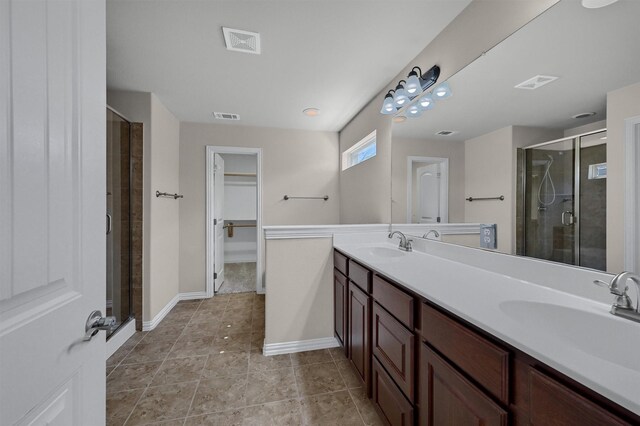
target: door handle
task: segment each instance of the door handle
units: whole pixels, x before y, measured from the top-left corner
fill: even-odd
[[[89,316],[85,325],[85,335],[82,341],[88,341],[101,330],[109,331],[113,330],[117,322],[115,317],[111,316],[103,317],[101,311],[95,309]]]
[[[111,214],[107,213],[106,215],[107,221],[107,226],[106,235],[109,235],[112,231],[112,218]]]
[[[562,214],[561,219],[561,223],[566,226],[569,226],[574,224],[574,219],[573,212],[571,211],[564,211]],[[565,219],[568,214],[568,220]]]

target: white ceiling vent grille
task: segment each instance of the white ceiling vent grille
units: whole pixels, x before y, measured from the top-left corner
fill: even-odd
[[[545,75],[538,75],[531,78],[515,86],[516,89],[534,90],[539,88],[558,79],[558,77]]]
[[[444,130],[442,130],[436,133],[435,134],[439,136],[450,136],[457,132],[454,131]]]
[[[226,120],[236,121],[240,120],[240,118],[239,114],[232,113],[214,112],[213,114],[215,118],[215,119]]]
[[[261,52],[260,34],[258,33],[223,27],[223,31],[226,47],[228,50],[254,54],[260,54]]]

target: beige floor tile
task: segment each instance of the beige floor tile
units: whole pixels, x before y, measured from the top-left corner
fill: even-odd
[[[328,350],[335,361],[347,360],[347,358],[345,354],[345,351],[343,347],[334,347],[336,348],[332,348],[328,349]]]
[[[197,386],[197,381],[159,386],[151,387],[147,388],[137,404],[126,424],[129,425],[138,425],[186,417],[189,407]]]
[[[251,310],[235,310],[227,309],[222,316],[222,321],[231,320],[251,320],[253,316]]]
[[[383,426],[384,422],[380,418],[374,407],[373,403],[367,396],[363,387],[358,389],[350,389],[349,391],[363,420],[365,425],[370,426]]]
[[[144,340],[136,345],[132,351],[123,359],[122,364],[146,363],[147,362],[160,361],[164,360],[171,349],[173,347],[174,341],[162,341],[147,343]]]
[[[328,350],[316,350],[312,351],[308,351],[296,353],[291,354],[292,364],[295,366],[300,365],[304,365],[321,363],[332,362],[333,360]]]
[[[253,306],[253,300],[251,299],[230,299],[226,309],[244,309],[251,310]]]
[[[220,322],[218,320],[217,322],[195,323],[189,323],[184,329],[181,337],[193,338],[200,337],[206,337],[215,336],[218,332]]]
[[[194,398],[189,416],[211,413],[237,408],[245,406],[245,397],[247,382],[247,375],[240,376],[220,377],[209,379],[201,379]]]
[[[205,323],[203,324],[217,323],[220,321],[225,311],[223,307],[222,309],[218,310],[199,310],[194,313],[190,320],[189,324],[199,323],[198,324]]]
[[[233,352],[213,353],[210,355],[202,372],[202,378],[204,379],[225,376],[229,376],[245,374],[247,373],[249,364],[249,353],[245,351],[246,352]]]
[[[349,388],[358,388],[363,387],[363,382],[354,370],[354,368],[349,360],[344,359],[339,361],[335,361],[339,371],[348,389]]]
[[[346,385],[339,372],[334,362],[306,365],[294,367],[294,370],[299,393],[302,396],[309,396],[323,393],[340,391],[346,389]]]
[[[138,400],[145,390],[143,389],[129,390],[112,393],[107,395],[106,404],[106,423],[110,426],[119,426],[123,425],[133,410]]]
[[[244,333],[252,331],[252,322],[251,318],[247,319],[228,319],[220,321],[218,328],[219,332],[224,333]]]
[[[106,376],[107,376],[114,370],[116,366],[114,365],[107,365],[106,368]]]
[[[268,356],[264,356],[261,351],[254,350],[250,354],[249,364],[249,368],[250,372],[265,370],[277,369],[290,367],[292,367],[290,354]]]
[[[124,365],[119,365],[107,378],[107,393],[117,392],[119,391],[146,387],[152,380],[154,375],[157,371],[162,363],[160,362],[151,362],[151,363]]]
[[[212,426],[216,425],[225,426],[242,426],[244,417],[243,413],[244,409],[240,409],[238,410],[230,410],[222,412],[190,417],[186,418],[185,426]]]
[[[157,327],[153,330],[147,333],[142,343],[150,343],[162,341],[171,341],[175,342],[181,334],[184,328],[184,325],[162,325]]]
[[[227,351],[225,352],[240,351],[247,351],[251,350],[252,334],[250,333],[228,334],[222,333],[216,336],[214,340],[212,352]]]
[[[115,366],[119,364],[131,351],[135,345],[134,344],[126,348],[124,345],[117,349],[107,360],[106,365],[109,366]]]
[[[246,408],[243,410],[244,418],[243,426],[261,426],[265,425],[274,426],[295,426],[303,424],[303,419],[301,405],[297,399],[270,403]]]
[[[158,422],[151,423],[147,423],[144,425],[149,426],[183,426],[185,420],[184,418],[180,418],[180,419],[171,420]]]
[[[167,359],[208,355],[212,350],[212,346],[214,339],[213,335],[208,337],[180,337],[176,342],[169,354]]]
[[[304,425],[312,425],[316,426],[333,425],[347,426],[363,424],[359,414],[351,397],[347,391],[339,392],[303,398],[300,401]]]
[[[256,371],[249,374],[246,395],[246,401],[247,405],[254,405],[294,398],[298,397],[295,377],[292,368],[270,370]]]
[[[165,360],[152,381],[151,386],[192,381],[196,381],[200,379],[200,376],[206,362],[208,356],[201,356],[195,357],[169,359]]]

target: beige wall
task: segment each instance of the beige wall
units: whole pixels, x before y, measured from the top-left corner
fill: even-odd
[[[405,223],[407,216],[407,156],[437,157],[449,159],[449,223],[457,223],[464,222],[465,217],[464,206],[464,192],[465,144],[461,142],[455,142],[436,140],[401,138],[394,138],[392,150],[392,192],[393,196],[392,211],[393,223]]]
[[[505,196],[505,201],[494,200],[469,202],[465,200],[465,217],[464,222],[493,223],[498,224],[498,250],[505,253],[515,253],[516,184],[517,162],[517,149],[557,138],[562,137],[562,131],[539,128],[516,126],[509,126],[469,140],[465,141],[465,197],[492,197]]]
[[[152,318],[166,306],[179,292],[179,214],[181,201],[170,198],[159,198],[155,196],[155,191],[174,193],[179,192],[179,139],[180,123],[175,117],[161,102],[153,93],[151,99],[151,129],[152,149],[150,154],[151,160],[151,198],[150,202],[151,214],[150,253],[149,261],[151,294],[150,307],[150,318]]]
[[[143,262],[143,310],[142,315],[143,321],[151,321],[160,310],[174,297],[178,294],[178,287],[179,201],[170,199],[160,199],[155,197],[155,191],[173,192],[178,190],[179,168],[178,153],[179,122],[162,104],[156,96],[150,93],[121,91],[107,91],[108,104],[130,120],[143,123]]]
[[[389,221],[391,214],[389,182],[391,178],[390,162],[391,142],[391,118],[379,113],[383,97],[389,89],[393,89],[400,79],[405,79],[413,66],[417,65],[426,70],[436,63],[441,69],[440,81],[444,81],[538,15],[557,2],[557,0],[481,1],[475,0],[467,7],[384,88],[340,132],[340,149],[341,153],[372,131],[377,128],[378,158],[367,162],[341,173],[340,178],[340,223],[385,223]]]
[[[338,180],[339,154],[337,133],[255,127],[219,124],[190,123],[182,122],[180,132],[180,190],[185,198],[180,201],[180,292],[205,291],[205,169],[205,150],[207,145],[261,148],[263,172],[263,225],[332,224],[339,224],[339,185]],[[302,196],[329,196],[329,201],[307,200],[283,200],[284,194]]]
[[[624,149],[625,139],[625,119],[640,115],[640,82],[608,93],[607,98],[607,164],[607,271],[617,273],[624,269],[624,197],[625,157]]]
[[[280,240],[266,240],[266,277],[268,289],[265,301],[265,344],[281,343],[315,339],[333,337],[333,288],[332,284],[333,270],[333,245],[332,238],[308,238],[310,239]]]

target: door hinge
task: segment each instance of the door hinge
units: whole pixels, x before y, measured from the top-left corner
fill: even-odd
[[[214,225],[217,225],[217,219],[214,219]]]
[[[214,273],[214,279],[217,279],[218,278],[218,274],[216,273]]]

